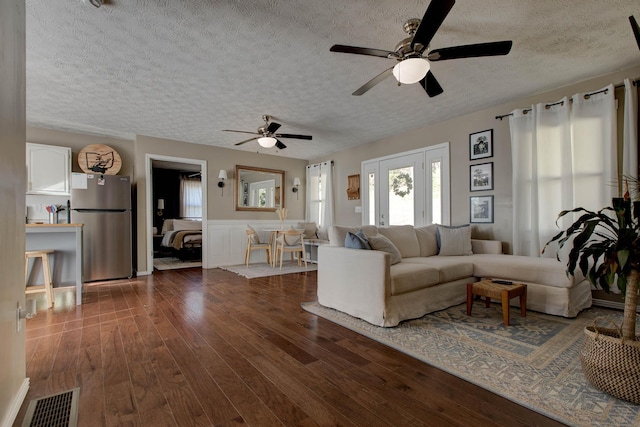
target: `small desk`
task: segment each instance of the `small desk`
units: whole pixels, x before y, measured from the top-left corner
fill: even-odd
[[[82,247],[82,240],[83,224],[26,224],[25,250],[34,250],[53,249],[55,253],[52,258],[53,272],[53,281],[54,289],[59,287],[72,286],[76,288],[76,305],[82,305]]]
[[[474,295],[485,296],[485,303],[486,307],[490,307],[491,298],[495,298],[502,301],[503,318],[505,326],[509,326],[509,300],[516,297],[520,298],[521,316],[526,318],[526,301],[527,285],[514,283],[510,285],[496,283],[489,279],[467,284],[467,315],[471,315]]]

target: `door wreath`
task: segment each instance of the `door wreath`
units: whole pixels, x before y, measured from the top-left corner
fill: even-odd
[[[392,183],[392,189],[394,193],[399,196],[404,198],[406,195],[410,194],[413,187],[412,178],[410,174],[405,172],[406,173],[400,173],[393,178]]]

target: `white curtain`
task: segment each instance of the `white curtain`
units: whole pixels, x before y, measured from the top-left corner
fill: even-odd
[[[624,82],[625,89],[623,147],[622,175],[638,179],[638,103],[637,90],[632,81],[625,79]]]
[[[190,178],[187,176],[180,176],[180,218],[202,218],[202,188],[200,179],[196,178]]]
[[[530,109],[513,111],[510,120],[510,127],[512,151],[513,191],[513,253],[519,255],[540,256],[545,243],[562,229],[568,227],[573,219],[568,216],[556,225],[557,215],[563,210],[581,207],[592,210],[598,210],[611,204],[611,199],[617,192],[616,122],[614,88],[610,85],[604,89],[591,94],[575,94],[571,99],[565,98],[555,103],[534,105]],[[544,256],[556,257],[555,247],[545,252]]]
[[[316,222],[319,228],[328,229],[334,222],[334,218],[333,207],[334,203],[333,196],[333,161],[321,163],[306,166],[306,183],[307,187],[306,196],[306,220],[310,222]]]

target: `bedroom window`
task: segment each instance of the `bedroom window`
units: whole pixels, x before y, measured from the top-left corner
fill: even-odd
[[[181,176],[180,181],[180,218],[202,218],[202,186],[199,177],[191,178],[187,176]]]

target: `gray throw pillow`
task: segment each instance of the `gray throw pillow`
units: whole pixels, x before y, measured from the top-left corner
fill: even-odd
[[[374,236],[370,236],[368,239],[370,245],[373,250],[378,250],[390,253],[391,257],[391,265],[401,262],[402,258],[399,250],[388,238],[380,234]]]
[[[371,247],[367,239],[361,229],[357,233],[348,232],[345,238],[345,242],[344,246],[347,248],[371,250]]]
[[[438,226],[438,234],[440,242],[440,246],[438,255],[445,256],[458,256],[471,255],[473,254],[471,242],[471,228],[470,225],[455,227],[450,227]]]

